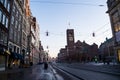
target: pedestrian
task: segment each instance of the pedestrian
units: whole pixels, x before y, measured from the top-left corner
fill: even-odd
[[[106,60],[105,56],[103,59],[103,63],[105,64]]]
[[[48,63],[46,61],[44,64],[44,69],[46,70],[48,67]]]

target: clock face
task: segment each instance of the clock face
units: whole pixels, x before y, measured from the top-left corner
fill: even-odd
[[[73,37],[69,37],[69,41],[73,41]]]

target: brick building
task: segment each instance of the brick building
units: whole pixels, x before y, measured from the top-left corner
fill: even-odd
[[[65,48],[61,48],[58,55],[58,61],[61,62],[85,62],[92,61],[95,57],[96,56],[97,58],[98,54],[98,45],[94,43],[94,44],[91,45],[87,44],[84,40],[82,43],[79,39],[75,44],[74,39],[74,30],[72,29],[67,29],[67,44]]]

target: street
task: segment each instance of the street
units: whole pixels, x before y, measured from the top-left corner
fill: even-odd
[[[45,70],[44,67],[44,65],[40,64],[42,65],[35,65],[29,68],[26,68],[19,70],[14,71],[13,69],[13,71],[4,73],[5,74],[0,73],[0,80],[63,80],[63,78],[57,74],[53,68],[52,68],[49,64],[48,69]]]
[[[115,67],[107,65],[100,66],[96,65],[98,66],[94,65],[83,64],[79,63],[81,64],[77,63],[68,64],[64,63],[66,64],[60,63],[56,64],[56,66],[60,68],[66,72],[67,72],[72,75],[80,79],[81,80],[119,80],[120,78],[120,72],[119,68],[120,66],[117,66],[117,69],[115,65]]]
[[[118,65],[114,66],[110,65],[111,66],[107,65],[102,65],[98,66],[97,64],[97,66],[92,64],[91,65],[89,64],[73,63],[70,64],[66,63],[53,63],[48,65],[48,69],[44,69],[44,65],[43,64],[37,65],[32,66],[28,68],[18,69],[5,72],[7,73],[3,72],[3,74],[1,71],[0,76],[0,80],[119,80],[120,78],[120,72],[119,68],[120,66]],[[109,70],[110,69],[112,70]],[[111,71],[113,72],[110,72]]]

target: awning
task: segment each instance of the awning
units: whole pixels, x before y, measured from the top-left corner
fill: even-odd
[[[15,59],[24,60],[23,56],[22,55],[18,53],[12,52],[11,55],[11,57]]]
[[[7,49],[4,53],[8,54],[9,56],[11,54]]]
[[[17,53],[13,52],[11,54],[12,58],[17,59],[18,59]]]
[[[24,60],[22,55],[17,53],[17,55],[18,59],[23,60]]]

